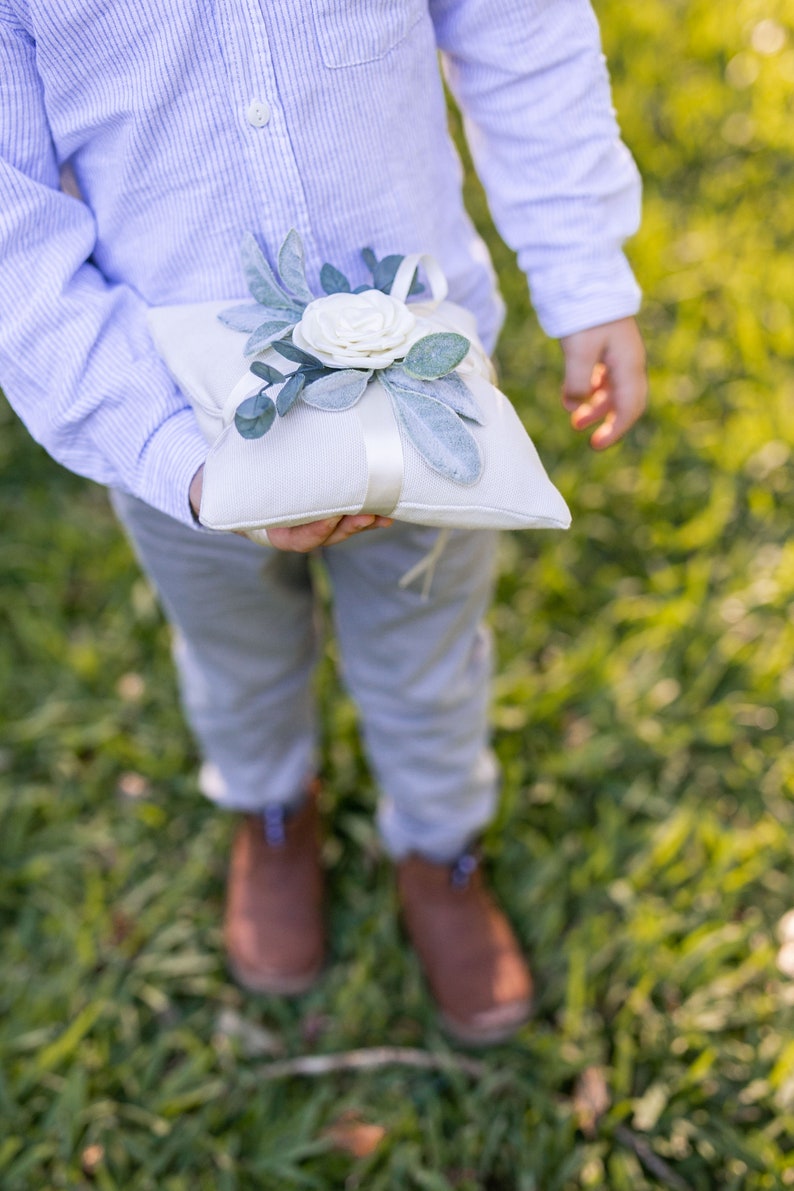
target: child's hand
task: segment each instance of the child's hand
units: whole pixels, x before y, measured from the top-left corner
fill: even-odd
[[[305,553],[322,546],[337,544],[362,531],[391,526],[391,518],[362,513],[353,515],[337,516],[294,527],[271,528],[266,532],[271,546],[285,551]],[[203,466],[192,479],[188,496],[194,513],[198,517],[200,508],[203,479]]]
[[[571,416],[571,425],[576,430],[583,430],[602,420],[589,441],[594,448],[603,449],[618,441],[641,415],[646,407],[647,381],[645,366],[645,352],[638,326],[632,317],[619,320],[573,334],[560,339],[565,359],[565,374],[562,391],[562,403]]]
[[[295,552],[306,553],[317,548],[338,544],[363,531],[391,526],[392,522],[390,518],[363,513],[353,515],[337,516],[294,527],[269,528],[266,532],[271,545],[278,549]]]

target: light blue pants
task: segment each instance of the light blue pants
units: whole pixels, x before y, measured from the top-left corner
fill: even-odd
[[[491,595],[496,533],[485,531],[454,531],[437,565],[429,600],[422,601],[420,581],[403,591],[397,580],[431,549],[439,531],[396,523],[392,528],[365,533],[321,552],[333,591],[333,615],[343,679],[357,706],[366,749],[382,793],[377,820],[387,851],[396,858],[414,850],[434,860],[453,859],[482,829],[494,812],[497,771],[487,740],[491,641],[482,620]],[[175,652],[184,706],[203,752],[202,789],[219,805],[244,811],[297,801],[315,770],[315,716],[310,679],[317,654],[317,618],[307,557],[256,545],[239,536],[191,529],[126,495],[113,493],[114,506],[175,630]]]

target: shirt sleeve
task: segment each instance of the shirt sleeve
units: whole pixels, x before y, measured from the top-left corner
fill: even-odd
[[[186,398],[180,394],[156,353],[145,323],[146,305],[128,286],[109,283],[89,261],[97,237],[93,215],[84,203],[59,191],[59,170],[46,115],[42,84],[37,72],[35,42],[5,2],[0,0],[0,339],[0,386],[34,438],[63,466],[103,484],[118,487],[187,524],[194,524],[188,498],[189,483],[208,452]]]
[[[633,159],[619,137],[597,22],[588,0],[429,0],[447,82],[462,111],[467,139],[497,227],[528,277],[534,305],[545,332],[558,337],[636,313],[641,294],[622,250],[623,241],[638,229],[641,185]]]

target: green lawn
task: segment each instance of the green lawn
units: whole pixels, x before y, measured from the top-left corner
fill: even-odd
[[[266,1065],[280,1059],[392,1044],[452,1055],[395,921],[392,874],[379,854],[371,817],[375,793],[357,742],[353,709],[338,693],[331,645],[321,671],[333,959],[318,989],[296,1003],[243,996],[225,976],[219,928],[230,825],[196,791],[196,754],[179,715],[165,626],[98,489],[52,465],[3,407],[0,464],[2,609],[0,799],[0,1185],[4,1191],[361,1188],[367,1191],[574,1191],[581,1188],[781,1188],[794,1183],[794,984],[777,971],[777,922],[794,901],[791,831],[794,819],[792,462],[794,358],[794,9],[778,0],[724,6],[701,0],[598,3],[623,129],[646,180],[645,223],[630,252],[647,295],[642,321],[651,356],[652,412],[626,443],[599,457],[570,432],[558,403],[559,351],[539,334],[511,255],[489,234],[512,313],[498,352],[505,382],[575,515],[571,533],[507,536],[494,620],[501,661],[495,697],[496,746],[506,775],[500,820],[486,842],[495,883],[532,957],[539,993],[537,1017],[512,1044],[482,1054],[483,1072],[388,1065],[364,1072],[264,1079]],[[362,1158],[348,1153],[351,1134],[375,1147]],[[472,186],[471,205],[483,227],[489,226],[481,196]]]

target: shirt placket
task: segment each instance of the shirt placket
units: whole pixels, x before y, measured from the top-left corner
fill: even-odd
[[[306,198],[289,130],[286,106],[287,97],[280,94],[271,54],[271,44],[263,12],[257,0],[216,0],[218,31],[224,51],[230,90],[230,99],[247,166],[247,181],[254,224],[248,229],[261,236],[270,259],[274,264],[280,244],[292,226],[301,234],[309,260],[313,257],[314,240]]]

